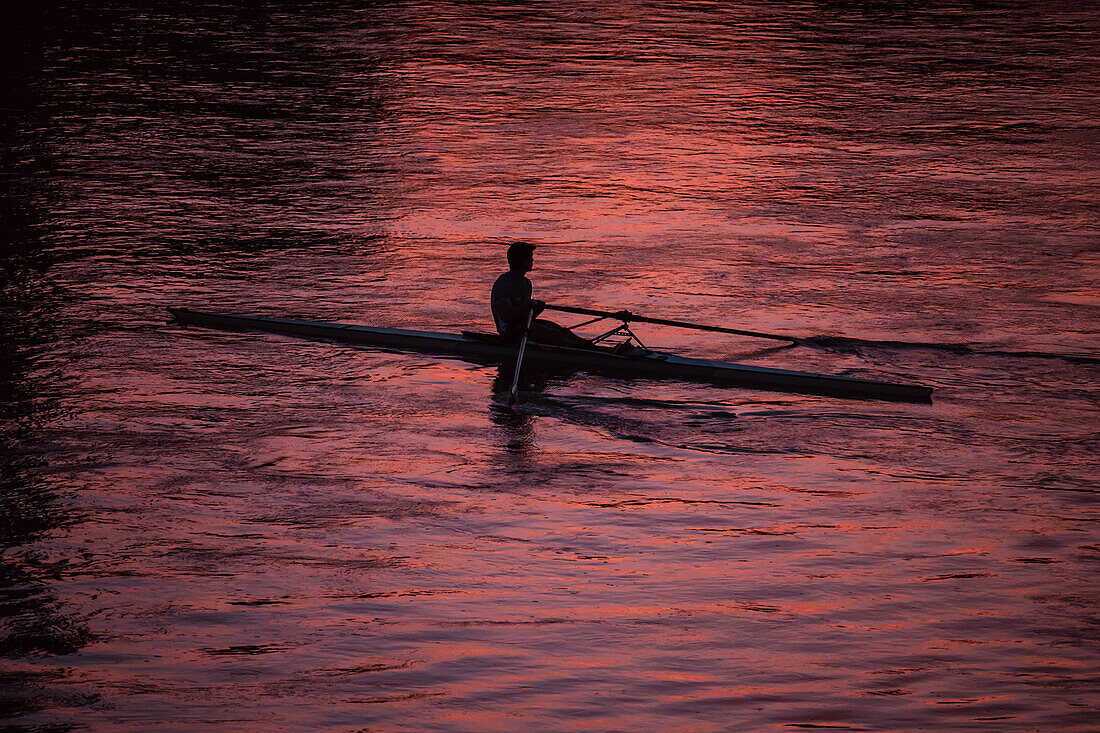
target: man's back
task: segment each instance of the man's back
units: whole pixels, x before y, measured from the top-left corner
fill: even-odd
[[[499,276],[493,286],[491,293],[491,308],[498,333],[505,335],[524,325],[525,314],[531,297],[532,285],[528,278],[511,270]]]

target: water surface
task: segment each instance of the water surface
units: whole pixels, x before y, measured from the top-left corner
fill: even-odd
[[[26,14],[7,44],[9,93],[3,111],[3,255],[2,692],[15,730],[791,730],[1092,730],[1098,715],[1097,536],[1098,363],[1097,12],[1082,5],[765,3],[499,5],[316,2],[249,9],[55,5]],[[515,410],[495,392],[496,367],[265,335],[215,332],[169,324],[167,305],[435,330],[489,328],[486,294],[514,237],[539,243],[534,285],[545,300],[796,335],[851,337],[788,350],[717,334],[638,326],[647,344],[700,357],[927,384],[936,389],[932,405],[896,404],[573,374],[530,380]]]

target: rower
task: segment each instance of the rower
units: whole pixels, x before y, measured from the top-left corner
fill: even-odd
[[[493,286],[491,296],[491,309],[498,332],[506,342],[518,342],[522,336],[528,312],[532,310],[536,317],[545,309],[545,302],[532,298],[532,284],[525,274],[532,270],[535,245],[525,241],[517,241],[510,245],[507,252],[509,271],[499,276]],[[594,349],[594,344],[565,327],[548,320],[536,318],[531,324],[527,337],[532,341],[544,344],[585,349]]]

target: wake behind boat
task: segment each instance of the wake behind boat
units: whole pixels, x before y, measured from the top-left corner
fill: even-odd
[[[671,379],[745,386],[777,391],[908,402],[930,402],[932,389],[926,386],[894,383],[685,357],[653,351],[620,355],[609,349],[592,350],[532,343],[527,344],[526,362],[544,366],[595,372],[621,377]],[[217,313],[178,308],[168,309],[180,323],[225,330],[269,332],[330,341],[453,356],[481,363],[515,363],[516,345],[505,343],[495,334],[473,332],[451,333],[375,327],[290,319]]]

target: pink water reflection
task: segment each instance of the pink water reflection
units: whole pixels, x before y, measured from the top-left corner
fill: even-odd
[[[12,601],[3,639],[18,725],[124,730],[776,730],[808,726],[866,730],[998,728],[1092,730],[1096,716],[1096,367],[1095,142],[1090,136],[1096,87],[1088,11],[914,9],[879,15],[874,8],[577,6],[538,9],[438,5],[288,11],[257,21],[231,10],[110,13],[43,57],[33,111],[12,147],[29,170],[9,198],[35,239],[11,260],[12,336],[4,510],[15,513],[4,566]],[[494,392],[495,366],[270,336],[186,329],[165,322],[168,304],[430,330],[490,329],[487,289],[503,266],[503,245],[520,236],[540,243],[536,295],[554,301],[801,335],[836,334],[865,339],[857,345],[769,350],[730,336],[638,326],[647,344],[683,354],[933,384],[934,405],[898,405],[578,374],[530,377],[523,405],[510,410]]]

